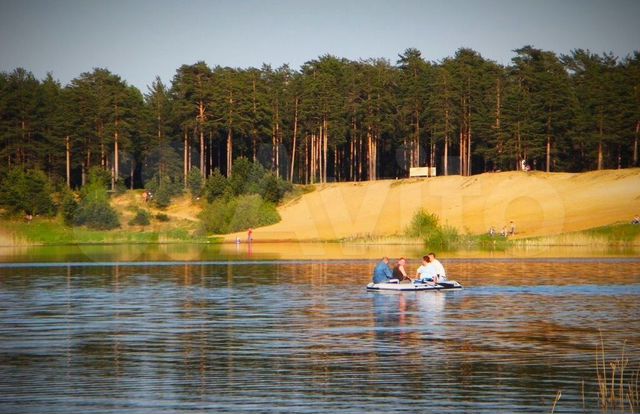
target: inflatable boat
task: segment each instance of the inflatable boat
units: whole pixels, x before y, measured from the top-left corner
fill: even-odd
[[[369,283],[366,287],[367,290],[385,290],[408,291],[435,291],[457,289],[462,289],[462,285],[455,281],[445,281],[447,282],[442,282],[436,285],[432,285],[424,283],[397,283],[399,282],[391,283]]]

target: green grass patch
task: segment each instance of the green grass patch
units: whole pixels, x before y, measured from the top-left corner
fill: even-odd
[[[582,232],[596,238],[603,238],[612,243],[630,243],[640,238],[640,225],[628,224],[617,224],[613,225],[609,225],[590,229]]]
[[[13,235],[17,244],[67,245],[72,244],[108,244],[177,242],[206,243],[215,242],[202,235],[191,234],[188,229],[180,227],[162,231],[150,231],[94,230],[84,227],[70,227],[63,224],[58,220],[50,220],[40,219],[28,224],[16,221],[4,221],[0,223],[5,231]]]
[[[265,226],[276,223],[280,221],[280,217],[273,203],[263,200],[261,196],[257,194],[251,194],[249,195],[243,195],[226,199],[218,199],[206,206],[199,216],[206,231],[215,234],[223,234],[246,230],[248,228]]]
[[[456,228],[447,224],[441,224],[438,216],[432,213],[429,213],[424,210],[418,210],[406,230],[407,237],[417,238],[423,241],[426,247],[446,251],[454,251],[458,249],[504,250],[513,245],[513,242],[504,237],[498,236],[492,236],[485,234],[480,235],[464,234],[460,233]]]

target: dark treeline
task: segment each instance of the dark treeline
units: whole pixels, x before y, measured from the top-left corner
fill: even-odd
[[[112,182],[138,188],[152,180],[168,179],[185,185],[190,171],[195,168],[207,177],[217,169],[229,176],[235,159],[241,156],[258,162],[281,178],[299,183],[406,177],[411,166],[436,166],[439,175],[454,174],[468,175],[487,171],[519,169],[523,159],[534,169],[549,171],[580,171],[637,166],[640,125],[640,52],[624,59],[577,50],[564,57],[528,46],[516,50],[511,65],[504,67],[470,49],[461,49],[441,62],[429,62],[415,49],[407,49],[394,64],[382,59],[351,61],[328,55],[309,61],[296,71],[286,66],[240,69],[208,65],[203,62],[179,67],[169,87],[157,77],[144,94],[104,68],[83,73],[64,87],[50,75],[40,81],[24,68],[0,74],[0,169],[39,169],[73,187],[84,185],[90,167],[100,166],[111,172]]]

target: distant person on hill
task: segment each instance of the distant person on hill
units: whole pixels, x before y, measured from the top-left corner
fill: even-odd
[[[432,252],[428,254],[429,258],[429,265],[433,267],[433,271],[435,274],[434,281],[436,284],[438,283],[447,281],[446,273],[444,268],[440,261],[436,259],[436,254]]]
[[[501,236],[506,237],[507,237],[508,233],[507,230],[507,226],[505,226],[507,225],[503,226],[501,233]]]
[[[516,227],[514,221],[510,221],[510,235],[515,235],[516,231]]]
[[[406,260],[404,258],[400,258],[394,267],[392,274],[393,278],[398,280],[401,283],[411,283],[412,279],[408,277],[407,273],[405,269]]]
[[[384,283],[389,281],[392,277],[392,272],[388,265],[389,261],[389,258],[385,256],[376,266],[373,273],[373,283]]]

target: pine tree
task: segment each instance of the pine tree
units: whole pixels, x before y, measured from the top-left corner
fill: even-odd
[[[185,187],[188,173],[192,165],[192,146],[197,142],[198,165],[203,175],[207,170],[205,164],[206,155],[205,150],[205,134],[212,127],[213,95],[212,81],[213,73],[205,62],[200,61],[193,65],[182,65],[177,71],[172,84],[171,93],[174,103],[173,108],[175,115],[175,120],[180,126],[183,136],[183,175]]]
[[[144,165],[143,178],[149,179],[156,175],[160,180],[167,176],[173,181],[178,181],[182,172],[180,165],[180,158],[175,148],[179,145],[174,138],[172,123],[173,103],[169,91],[158,76],[149,88],[145,96],[146,118],[146,139],[142,152],[144,156]]]
[[[621,72],[617,68],[617,60],[612,54],[605,54],[601,56],[593,54],[588,51],[578,49],[573,51],[571,56],[563,56],[563,60],[568,69],[573,73],[572,77],[575,91],[579,104],[577,120],[577,131],[583,138],[578,142],[580,152],[590,159],[585,164],[595,167],[599,170],[614,162],[607,160],[617,152],[613,151],[620,139],[622,115],[619,109],[623,103],[620,88],[622,80]]]
[[[430,96],[429,89],[431,74],[431,66],[424,61],[419,50],[412,48],[408,48],[398,58],[398,66],[401,70],[399,90],[400,95],[398,112],[400,125],[408,125],[411,129],[404,132],[407,136],[403,139],[404,155],[408,167],[417,167],[423,165],[425,149],[423,141],[428,127],[425,124],[426,112]]]

